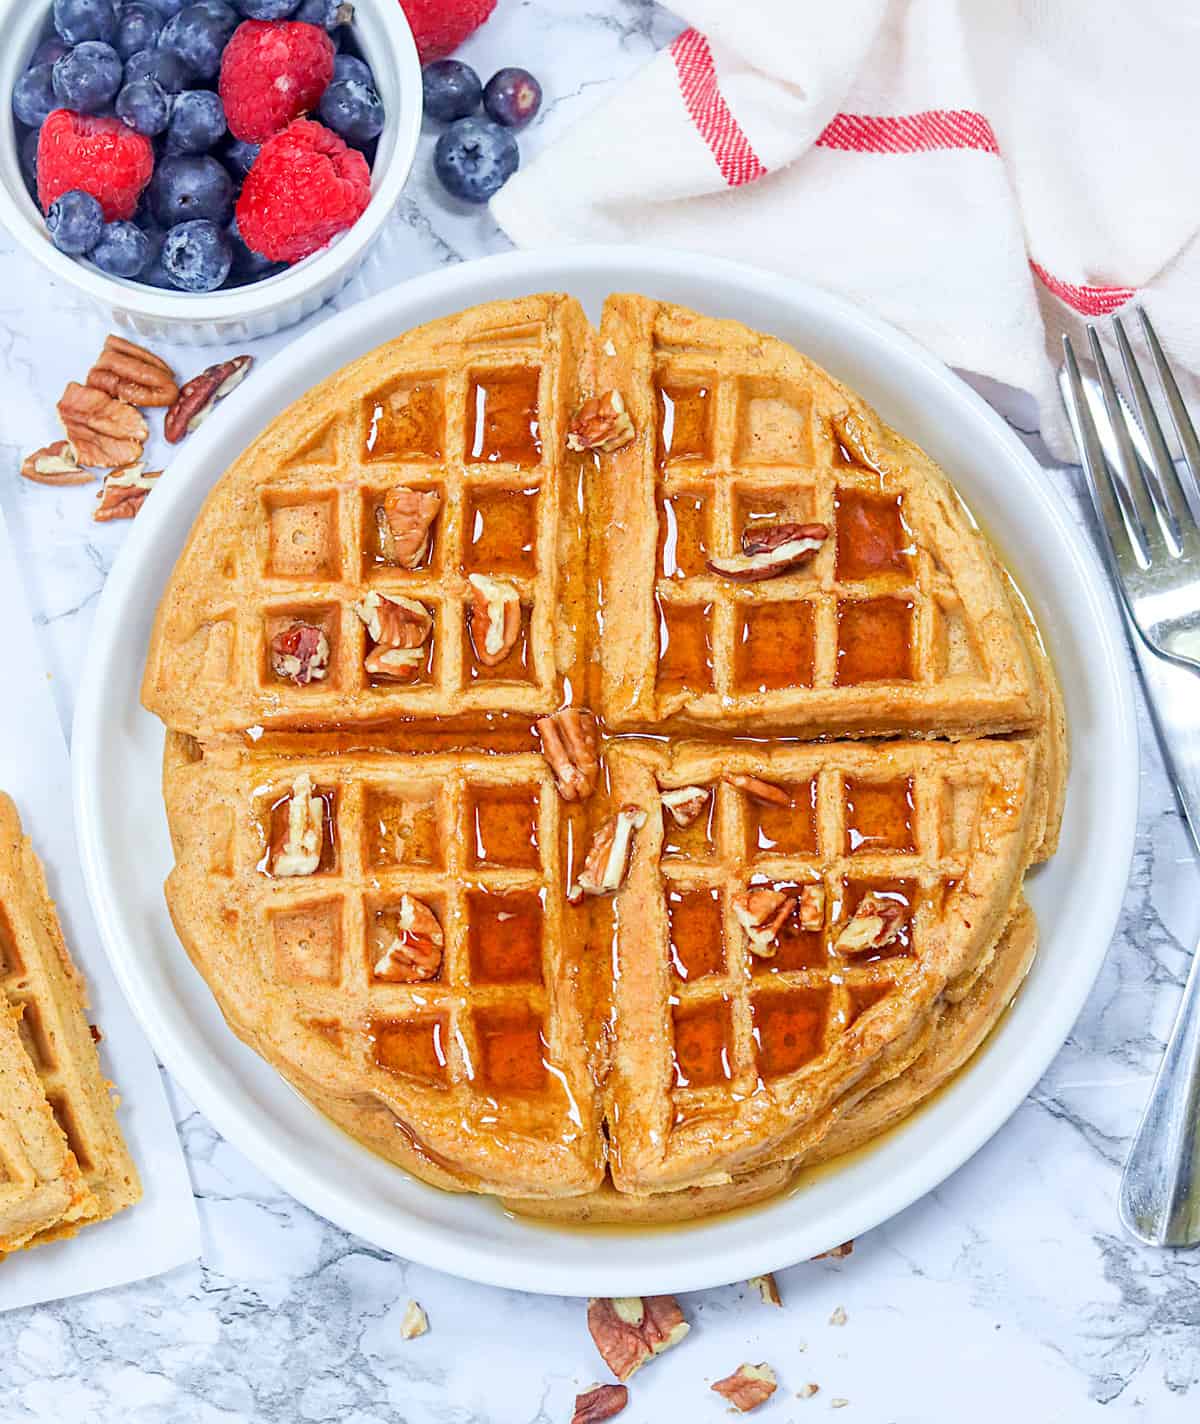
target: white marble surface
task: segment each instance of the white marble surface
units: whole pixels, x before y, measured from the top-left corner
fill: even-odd
[[[1197,869],[1143,714],[1142,797],[1134,872],[1113,950],[1078,1025],[1044,1080],[998,1136],[937,1192],[861,1240],[850,1260],[800,1265],[780,1275],[786,1308],[771,1311],[739,1285],[684,1299],[693,1336],[635,1380],[630,1422],[724,1415],[706,1383],[746,1359],[772,1361],[783,1387],[761,1418],[794,1422],[825,1415],[836,1398],[850,1401],[836,1417],[871,1424],[1008,1424],[1015,1410],[1034,1420],[1195,1420],[1200,1400],[1200,1253],[1161,1254],[1138,1247],[1120,1232],[1113,1204],[1119,1166],[1162,1047],[1200,921]],[[315,1217],[264,1179],[171,1087],[205,1232],[202,1262],[143,1285],[0,1317],[0,1421],[116,1421],[337,1421],[341,1424],[567,1421],[574,1393],[602,1374],[584,1327],[582,1302],[531,1297],[468,1285],[390,1257]],[[67,727],[94,604],[126,529],[90,523],[91,492],[42,490],[14,477],[20,457],[54,433],[53,405],[67,380],[83,375],[106,327],[0,237],[0,492],[53,676],[58,709]],[[677,30],[671,16],[644,0],[501,0],[499,15],[466,48],[482,70],[519,62],[539,73],[548,89],[545,122],[522,141],[527,152],[595,100],[612,78],[632,72]],[[430,177],[427,136],[412,182],[371,271],[342,296],[340,305],[420,271],[505,248],[485,214],[448,210]],[[426,1305],[433,1327],[423,1340],[402,1342],[398,1323],[410,1295]],[[1047,476],[1075,500],[1072,472],[1048,469]],[[849,1317],[840,1330],[827,1322],[838,1304]],[[821,1386],[812,1400],[795,1397],[808,1380]],[[292,334],[255,348],[261,360]],[[196,357],[178,352],[178,368],[190,372]]]

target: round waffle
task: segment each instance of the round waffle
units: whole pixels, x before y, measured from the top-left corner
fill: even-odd
[[[1061,702],[1031,615],[941,471],[843,386],[779,340],[637,296],[611,297],[595,331],[574,299],[551,293],[474,309],[412,331],[339,372],[278,418],[218,482],[201,512],[159,609],[142,695],[169,728],[163,784],[176,860],[166,892],[177,931],[234,1030],[324,1112],[370,1147],[439,1187],[499,1194],[520,1209],[568,1220],[674,1219],[726,1209],[780,1189],[824,1150],[847,1150],[899,1118],[971,1055],[1014,990],[1035,943],[1022,878],[1055,844],[1066,774]]]

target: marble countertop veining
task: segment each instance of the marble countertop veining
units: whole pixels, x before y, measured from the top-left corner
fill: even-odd
[[[725,1415],[706,1385],[744,1360],[772,1362],[782,1387],[761,1418],[789,1424],[823,1416],[842,1398],[846,1424],[1008,1424],[1015,1408],[1034,1421],[1194,1420],[1200,1403],[1200,1252],[1164,1254],[1139,1247],[1120,1231],[1113,1204],[1119,1167],[1169,1028],[1200,921],[1197,868],[1142,707],[1142,793],[1134,869],[1114,946],[1078,1024],[1045,1078],[997,1136],[939,1189],[857,1243],[850,1259],[806,1264],[779,1274],[786,1308],[771,1310],[741,1284],[684,1298],[694,1332],[686,1344],[636,1378],[630,1422]],[[202,1261],[142,1285],[0,1316],[0,1421],[228,1423],[313,1420],[353,1424],[554,1424],[569,1419],[574,1395],[601,1374],[578,1300],[534,1297],[467,1284],[389,1256],[313,1215],[260,1176],[168,1082],[199,1205],[204,1241]],[[82,375],[105,335],[104,322],[0,236],[0,461],[9,472],[0,493],[67,728],[95,601],[126,534],[125,525],[91,523],[89,491],[40,489],[12,476],[22,456],[52,436],[54,403],[68,380]],[[505,62],[527,65],[546,83],[545,119],[521,140],[527,154],[647,59],[680,28],[668,13],[646,0],[502,0],[496,16],[464,51],[485,73]],[[485,212],[450,211],[431,180],[427,134],[413,178],[370,268],[331,305],[341,307],[408,276],[507,247]],[[428,1309],[431,1333],[406,1344],[399,1322],[410,1296]],[[1076,510],[1080,509],[1074,472],[1048,468]],[[168,353],[183,371],[200,365],[195,353]],[[261,360],[297,333],[256,344]],[[1025,406],[1006,401],[1005,414],[1027,425]],[[821,1387],[811,1400],[796,1397],[809,1380]],[[837,1305],[848,1315],[841,1329],[828,1323]]]

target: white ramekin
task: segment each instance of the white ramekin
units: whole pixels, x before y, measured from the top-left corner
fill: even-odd
[[[50,241],[40,212],[22,179],[10,98],[14,85],[36,45],[50,6],[25,0],[0,0],[0,223],[54,277],[78,290],[125,328],[145,338],[194,345],[225,343],[266,336],[302,320],[341,289],[359,269],[391,212],[410,172],[420,131],[422,110],[420,63],[410,28],[398,0],[355,0],[355,36],[370,66],[387,113],[372,172],[372,201],[354,226],[322,251],[263,282],[208,294],[171,292],[104,274],[92,265],[57,252]]]

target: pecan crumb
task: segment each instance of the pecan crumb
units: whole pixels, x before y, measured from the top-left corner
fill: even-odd
[[[824,927],[825,903],[825,890],[822,884],[806,884],[801,889],[799,903],[798,918],[801,929],[808,932],[818,932]]]
[[[842,1397],[833,1397],[830,1402],[831,1409],[841,1409],[849,1406],[849,1399]]]
[[[576,1396],[574,1412],[570,1424],[598,1424],[622,1412],[628,1403],[628,1388],[623,1385],[609,1385],[595,1384]]]
[[[642,1298],[592,1298],[588,1304],[588,1327],[599,1353],[618,1380],[623,1383],[649,1359],[679,1343],[688,1332],[689,1328],[674,1296],[654,1296]]]
[[[69,440],[56,441],[26,457],[22,463],[20,473],[23,477],[37,483],[53,486],[72,486],[92,483],[94,476],[80,466],[77,453]]]
[[[845,954],[858,954],[870,949],[882,948],[897,939],[905,922],[905,910],[899,903],[874,893],[868,893],[863,897],[853,915],[843,929],[834,945],[835,951]]]
[[[227,361],[216,364],[206,369],[183,386],[167,412],[164,423],[164,436],[169,443],[178,443],[195,430],[211,412],[217,402],[232,392],[244,380],[255,359],[249,355],[241,355]]]
[[[758,1290],[763,1303],[779,1307],[783,1305],[776,1280],[772,1272],[750,1278],[749,1284]]]
[[[403,893],[392,930],[385,920],[380,922],[376,946],[381,952],[374,966],[374,977],[393,982],[416,982],[434,979],[441,968],[444,946],[444,937],[442,928],[434,912],[427,904]]]
[[[612,389],[586,400],[576,413],[569,426],[566,441],[567,449],[574,452],[594,450],[604,453],[614,453],[632,442],[637,434],[619,391]]]
[[[711,798],[711,789],[693,786],[661,790],[660,797],[663,806],[668,812],[677,826],[685,828],[697,821],[707,808]]]
[[[299,686],[325,679],[330,655],[330,645],[324,629],[304,622],[297,622],[273,636],[270,649],[273,670],[277,677],[293,680]]]
[[[621,888],[627,878],[632,858],[635,833],[643,827],[647,819],[645,811],[631,803],[622,807],[616,815],[607,819],[596,831],[579,877],[568,893],[570,903],[579,903],[585,896],[598,896],[614,893]]]
[[[847,1323],[848,1317],[844,1308],[839,1305],[834,1309],[829,1318],[829,1325],[838,1327],[843,1326]]]
[[[589,710],[571,707],[562,709],[538,720],[535,724],[543,755],[549,765],[560,795],[566,802],[585,801],[595,791],[599,774],[599,737],[595,718]]]
[[[852,1239],[815,1256],[813,1260],[846,1258],[852,1254],[854,1249],[854,1241]]]
[[[425,1311],[416,1300],[410,1299],[401,1322],[400,1330],[401,1338],[407,1341],[417,1338],[427,1333],[429,1326],[428,1318]]]
[[[748,1412],[762,1405],[777,1391],[777,1378],[771,1366],[765,1363],[754,1365],[743,1363],[732,1374],[714,1383],[710,1389],[726,1398],[739,1413]]]
[[[819,1385],[813,1382],[807,1382],[797,1394],[798,1398],[806,1399],[811,1398],[819,1392]]]

